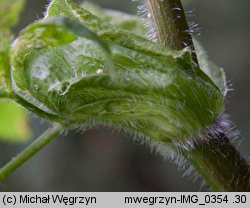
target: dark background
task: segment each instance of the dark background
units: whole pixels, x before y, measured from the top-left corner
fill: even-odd
[[[205,187],[201,187],[199,180],[195,182],[187,177],[182,177],[182,172],[178,171],[176,166],[156,155],[150,153],[149,148],[136,142],[131,138],[104,128],[99,128],[77,133],[71,132],[65,136],[61,135],[25,164],[0,185],[0,191],[190,191],[209,190]],[[234,90],[227,95],[227,111],[241,132],[240,138],[242,141],[239,149],[243,155],[250,155],[250,110],[249,106],[250,102],[250,27],[249,23],[250,17],[250,0],[198,0],[184,1],[187,12],[195,9],[189,19],[199,23],[201,32],[200,40],[205,47],[213,61],[225,69],[229,83]],[[36,19],[42,18],[47,0],[27,0],[26,7],[19,24],[16,28],[16,32]],[[4,164],[12,157],[22,150],[28,144],[11,144],[0,142],[0,165]],[[120,10],[136,14],[136,4],[126,0],[95,0],[100,4],[106,7]],[[30,125],[34,131],[34,139],[46,129],[47,123],[31,115]]]

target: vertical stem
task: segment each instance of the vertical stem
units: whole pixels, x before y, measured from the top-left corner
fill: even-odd
[[[186,47],[190,47],[193,52],[193,60],[198,63],[196,54],[194,50],[194,46],[193,42],[192,37],[189,32],[189,28],[186,19],[184,11],[180,0],[146,0],[146,3],[149,10],[150,15],[158,36],[158,41],[165,46],[175,49],[180,50]]]
[[[201,140],[197,142],[192,149],[187,149],[180,147],[173,147],[176,151],[181,152],[182,156],[194,166],[212,188],[217,191],[250,191],[250,170],[249,165],[230,142],[230,140],[223,134],[211,136],[208,141]],[[193,58],[196,63],[198,63],[191,35],[189,34],[189,30],[184,11],[180,0],[146,0],[146,1],[152,20],[157,32],[159,42],[164,45],[178,50],[182,49],[188,46],[193,50]]]
[[[15,170],[39,151],[46,145],[51,141],[57,136],[58,136],[62,129],[62,127],[58,124],[51,128],[50,128],[46,131],[37,139],[29,146],[23,151],[19,154],[3,167],[0,170],[0,181],[2,181]]]

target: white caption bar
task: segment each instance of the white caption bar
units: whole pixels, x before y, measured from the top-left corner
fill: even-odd
[[[141,208],[154,207],[161,208],[165,207],[174,208],[194,208],[196,207],[211,208],[250,208],[250,193],[244,193],[240,192],[230,193],[224,192],[220,193],[206,192],[199,193],[193,192],[187,193],[189,192],[144,192],[97,192],[42,192],[36,193],[32,192],[28,193],[24,192],[0,192],[0,207],[12,208],[32,208],[65,207],[82,208],[86,207],[93,208]]]

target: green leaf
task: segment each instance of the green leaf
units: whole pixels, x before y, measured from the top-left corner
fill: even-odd
[[[178,51],[162,47],[142,37],[108,23],[102,20],[69,0],[53,0],[50,5],[44,22],[36,22],[23,31],[12,48],[12,77],[14,81],[13,86],[15,93],[26,100],[32,108],[34,112],[49,119],[58,121],[66,127],[101,124],[110,125],[158,140],[161,139],[167,142],[176,141],[182,142],[187,138],[194,137],[198,135],[212,124],[223,110],[223,97],[221,93],[211,80],[207,77],[203,71],[193,64],[191,53],[187,50]],[[98,35],[111,51],[112,67],[106,64],[106,56],[100,48],[100,44],[95,40],[80,36],[69,29],[54,25],[50,26],[46,22],[46,18],[59,15],[69,18],[85,26]],[[36,32],[42,27],[43,34]],[[60,30],[62,35],[58,35]]]
[[[24,107],[22,107],[18,105],[13,101],[5,99],[0,99],[0,140],[2,140],[12,142],[18,142],[25,141],[30,138],[31,134],[31,132],[27,124],[27,116],[23,108]]]
[[[142,37],[112,25],[106,21],[102,20],[88,11],[80,7],[71,0],[53,0],[47,10],[46,16],[53,16],[62,15],[75,20],[79,22],[87,27],[92,31],[96,33],[100,38],[107,42],[113,43],[132,50],[149,55],[157,56],[163,60],[165,60],[167,55],[177,57],[175,58],[180,58],[180,63],[183,56],[183,54],[187,54],[186,51],[177,51],[173,49],[163,47],[149,41]],[[189,66],[183,66],[183,68],[191,73],[195,74],[201,78],[205,81],[214,84],[206,74],[201,70],[197,67],[190,63],[189,62]]]
[[[202,46],[198,41],[194,41],[198,60],[200,67],[211,79],[219,88],[224,96],[226,96],[227,92],[227,88],[226,77],[225,73],[223,69],[219,67],[210,60],[207,54]]]
[[[83,37],[97,42],[105,54],[107,59],[110,59],[109,55],[110,51],[108,47],[97,35],[81,24],[68,18],[60,16],[54,16],[52,17],[48,17],[42,21],[36,23],[31,25],[24,30],[23,30],[21,34],[21,38],[14,44],[15,50],[18,51],[25,49],[31,48],[35,48],[40,49],[38,48],[54,47],[58,45],[61,45],[69,43],[77,39],[77,37]]]
[[[89,11],[104,21],[106,21],[115,26],[129,31],[135,34],[137,34],[141,36],[145,36],[147,32],[147,29],[145,28],[143,19],[135,15],[127,14],[119,11],[108,9],[103,9],[98,5],[94,3],[86,1],[84,1],[81,5],[81,7]]]
[[[9,29],[17,23],[21,11],[22,11],[24,4],[25,1],[23,0],[0,0],[0,6],[1,10],[0,17],[0,30],[7,29]]]
[[[105,41],[110,42],[135,50],[146,53],[153,53],[152,55],[160,56],[162,55],[164,56],[169,53],[172,54],[176,52],[176,55],[179,55],[179,53],[173,50],[164,48],[163,51],[159,51],[159,47],[150,41],[147,41],[148,46],[145,46],[145,39],[141,37],[119,28],[115,27],[106,21],[102,20],[88,11],[80,7],[70,0],[53,0],[48,8],[46,16],[55,16],[62,15],[75,20],[79,22],[87,27]],[[147,49],[150,48],[150,50]]]

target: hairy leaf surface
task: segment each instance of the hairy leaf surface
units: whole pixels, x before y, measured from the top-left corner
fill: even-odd
[[[102,20],[69,0],[53,0],[49,7],[44,21],[36,22],[23,31],[13,46],[12,68],[13,86],[15,92],[26,100],[32,106],[35,113],[38,109],[44,113],[38,113],[52,120],[56,120],[67,126],[77,126],[98,124],[111,125],[153,138],[168,141],[175,139],[179,141],[196,136],[214,122],[219,114],[223,109],[223,96],[213,82],[193,63],[191,53],[187,50],[177,51],[162,47],[142,37]],[[97,41],[89,38],[79,36],[70,30],[46,23],[46,19],[52,16],[63,16],[71,19],[87,27],[99,36],[111,52],[112,65],[106,65],[107,57]]]

